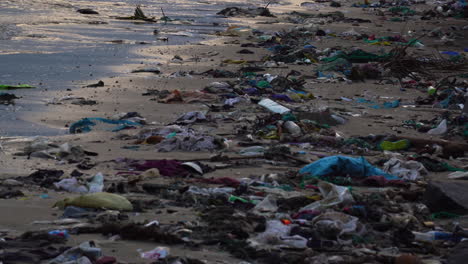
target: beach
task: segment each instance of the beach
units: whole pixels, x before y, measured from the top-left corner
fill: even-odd
[[[0,91],[19,97],[0,106],[0,209],[3,213],[0,222],[0,261],[10,263],[455,263],[467,239],[460,230],[468,228],[465,188],[467,175],[466,54],[468,45],[466,17],[427,14],[439,4],[411,2],[382,6],[346,1],[334,6],[328,2],[281,1],[268,3],[264,1],[52,1],[33,0],[0,2],[0,83],[14,87]],[[112,205],[74,206],[86,210],[86,216],[66,215],[68,209],[55,206],[65,198],[94,193],[90,188],[96,180],[99,192],[115,194],[130,202],[133,210],[120,210]],[[94,241],[101,255],[94,257],[82,249],[78,257],[84,262],[49,261],[86,241]],[[419,234],[444,231],[451,238],[429,243],[421,242]],[[323,175],[307,171],[308,166],[331,160],[344,163],[329,166]],[[141,253],[160,247],[169,248],[169,257],[142,258]],[[265,98],[281,104],[273,107],[260,106]],[[344,218],[356,221],[351,231],[346,231]],[[231,13],[216,14],[227,7],[240,7]],[[52,230],[66,230],[67,236],[53,236]],[[274,224],[281,226],[265,237],[261,237]],[[76,181],[72,186],[57,184],[65,179]],[[98,14],[81,14],[80,9],[90,9]],[[146,17],[137,17],[137,4]],[[13,88],[23,83],[34,88]],[[104,262],[102,255],[115,258]],[[345,157],[357,159],[347,163]],[[396,6],[402,10],[387,11]]]

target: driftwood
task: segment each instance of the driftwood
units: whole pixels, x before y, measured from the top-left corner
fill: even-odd
[[[145,15],[140,6],[141,5],[137,5],[133,16],[125,17],[118,17],[115,19],[126,20],[141,20],[149,22],[157,22],[157,19],[148,17]]]
[[[416,137],[397,135],[393,136],[398,139],[405,139],[410,141],[413,146],[423,147],[427,145],[431,145],[436,144],[441,146],[445,148],[460,149],[465,150],[463,151],[468,151],[468,143],[456,142],[440,139],[435,139],[431,138],[431,139]]]
[[[194,159],[180,160],[179,161],[187,162],[202,161],[210,161],[214,162],[221,161],[232,161],[236,160],[257,159],[266,159],[265,155],[261,154],[257,155],[243,156],[222,156],[218,155],[213,157],[201,158]],[[283,158],[293,160],[300,163],[304,164],[308,164],[312,162],[311,161],[291,155],[287,154],[280,154]]]
[[[434,80],[442,78],[447,78],[447,75],[452,75],[457,72],[466,72],[468,69],[468,62],[466,59],[462,59],[455,61],[444,58],[439,54],[427,57],[416,57],[409,54],[407,50],[410,45],[405,45],[396,47],[389,52],[393,56],[387,61],[380,64],[386,70],[388,75],[396,78],[401,81],[404,77],[409,77],[415,80],[419,80],[419,76]],[[416,40],[421,39],[424,35],[416,39]]]

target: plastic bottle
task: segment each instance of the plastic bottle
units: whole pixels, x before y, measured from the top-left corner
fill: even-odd
[[[334,120],[340,124],[344,124],[346,123],[346,119],[343,118],[343,117],[336,115],[332,114],[331,116]]]
[[[89,242],[85,242],[79,245],[79,248],[83,254],[92,259],[97,259],[102,256],[102,252],[101,248],[97,247],[94,241],[87,241]]]
[[[283,114],[291,112],[291,110],[281,105],[270,99],[266,98],[267,99],[262,99],[258,104],[266,108],[270,111],[274,113]]]
[[[292,121],[286,121],[283,126],[292,136],[300,136],[302,134],[301,129],[297,124]]]
[[[233,26],[231,27],[229,27],[226,32],[227,33],[231,35],[240,36],[248,36],[252,35],[252,29],[247,27]]]
[[[415,240],[417,241],[426,242],[430,242],[438,240],[457,240],[457,237],[452,234],[452,233],[437,231],[429,231],[425,233],[421,232],[417,232],[413,231],[413,235],[415,236]]]
[[[48,232],[49,235],[57,236],[67,238],[69,237],[68,231],[66,230],[53,230]]]
[[[440,122],[440,123],[437,127],[432,129],[427,132],[427,134],[434,135],[441,135],[447,132],[447,120],[445,119]]]

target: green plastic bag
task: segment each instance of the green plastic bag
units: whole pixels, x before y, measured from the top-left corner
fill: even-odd
[[[26,89],[35,88],[35,87],[30,85],[24,84],[20,85],[0,85],[0,90],[5,90],[22,89]]]
[[[404,140],[394,141],[395,142],[389,141],[383,141],[379,144],[379,148],[382,150],[394,151],[397,150],[404,150],[410,147],[410,141],[409,141],[405,139]]]
[[[411,15],[417,14],[416,13],[416,11],[410,9],[410,8],[403,6],[395,6],[397,7],[392,7],[387,10],[394,14]]]
[[[67,206],[74,206],[84,208],[105,209],[123,211],[133,211],[133,205],[124,197],[119,195],[103,192],[95,193],[83,195],[77,197],[71,198],[66,198],[62,201],[58,201],[53,207],[59,207],[61,210]]]

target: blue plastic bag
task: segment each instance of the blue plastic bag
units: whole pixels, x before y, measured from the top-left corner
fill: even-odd
[[[312,163],[302,168],[299,172],[300,174],[304,174],[306,179],[323,177],[324,176],[343,176],[350,175],[351,177],[355,177],[360,178],[372,176],[384,176],[388,180],[397,180],[401,178],[386,173],[380,169],[373,166],[363,157],[359,157],[355,158],[353,157],[339,156],[329,156],[331,157],[326,157]]]
[[[443,51],[439,53],[444,54],[451,56],[459,56],[460,54],[459,52],[451,51]]]

